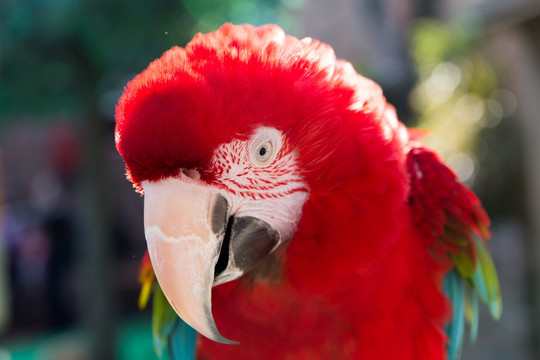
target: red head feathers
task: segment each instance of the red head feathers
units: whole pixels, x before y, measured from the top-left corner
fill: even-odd
[[[235,137],[248,135],[256,126],[269,125],[296,134],[302,134],[304,144],[297,144],[305,149],[301,155],[311,156],[305,164],[317,165],[322,157],[328,157],[336,145],[317,140],[322,135],[342,139],[341,132],[348,131],[346,121],[359,123],[358,115],[378,123],[370,127],[366,122],[366,130],[380,132],[387,106],[378,85],[356,73],[350,64],[336,59],[333,50],[328,46],[310,38],[300,40],[284,34],[280,27],[268,25],[259,28],[227,24],[214,33],[196,36],[185,48],[172,48],[129,83],[118,104],[116,117],[117,121],[116,139],[118,150],[125,159],[129,174],[136,184],[145,179],[155,179],[174,174],[180,167],[204,163],[218,144],[227,142]],[[350,151],[346,155],[353,159],[361,156]],[[397,127],[397,121],[393,123],[386,125],[388,129]]]

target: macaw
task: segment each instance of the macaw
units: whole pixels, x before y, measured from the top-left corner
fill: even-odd
[[[154,290],[153,326],[157,354],[163,356],[205,359],[458,359],[467,319],[470,323],[473,339],[477,331],[478,297],[489,306],[492,316],[499,319],[502,309],[498,280],[487,246],[489,219],[476,196],[462,184],[434,151],[421,144],[422,131],[405,128],[375,82],[358,74],[349,62],[337,59],[331,47],[311,38],[298,39],[285,34],[278,26],[224,25],[214,33],[198,34],[184,48],[173,47],[127,84],[116,108],[115,142],[127,168],[127,177],[144,197],[144,226],[148,252],[140,269],[142,307]]]

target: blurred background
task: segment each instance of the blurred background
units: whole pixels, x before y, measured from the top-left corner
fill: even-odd
[[[501,282],[505,313],[497,323],[483,311],[477,344],[465,346],[463,359],[540,359],[540,0],[466,0],[161,0],[0,0],[0,360],[153,359],[149,313],[137,310],[137,272],[145,247],[142,223],[142,201],[125,179],[123,164],[114,147],[114,107],[125,83],[173,45],[185,45],[195,33],[215,30],[224,22],[260,24],[274,22],[296,37],[313,37],[332,45],[338,57],[350,60],[359,72],[380,82],[389,101],[396,106],[400,119],[409,125],[430,129],[432,135],[425,140],[442,153],[446,161],[481,198],[493,219],[491,246]]]

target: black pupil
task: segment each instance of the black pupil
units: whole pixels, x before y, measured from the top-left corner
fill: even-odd
[[[267,148],[265,147],[261,147],[259,150],[259,155],[262,156],[266,155],[267,151]]]

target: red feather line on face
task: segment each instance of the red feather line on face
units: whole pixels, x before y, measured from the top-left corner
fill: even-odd
[[[253,199],[277,199],[298,192],[308,192],[303,179],[299,174],[298,168],[295,157],[285,139],[282,139],[283,145],[271,163],[260,167],[254,166],[250,158],[248,141],[242,140],[235,140],[230,143],[219,146],[211,160],[210,172],[215,174],[212,184],[234,194]]]

